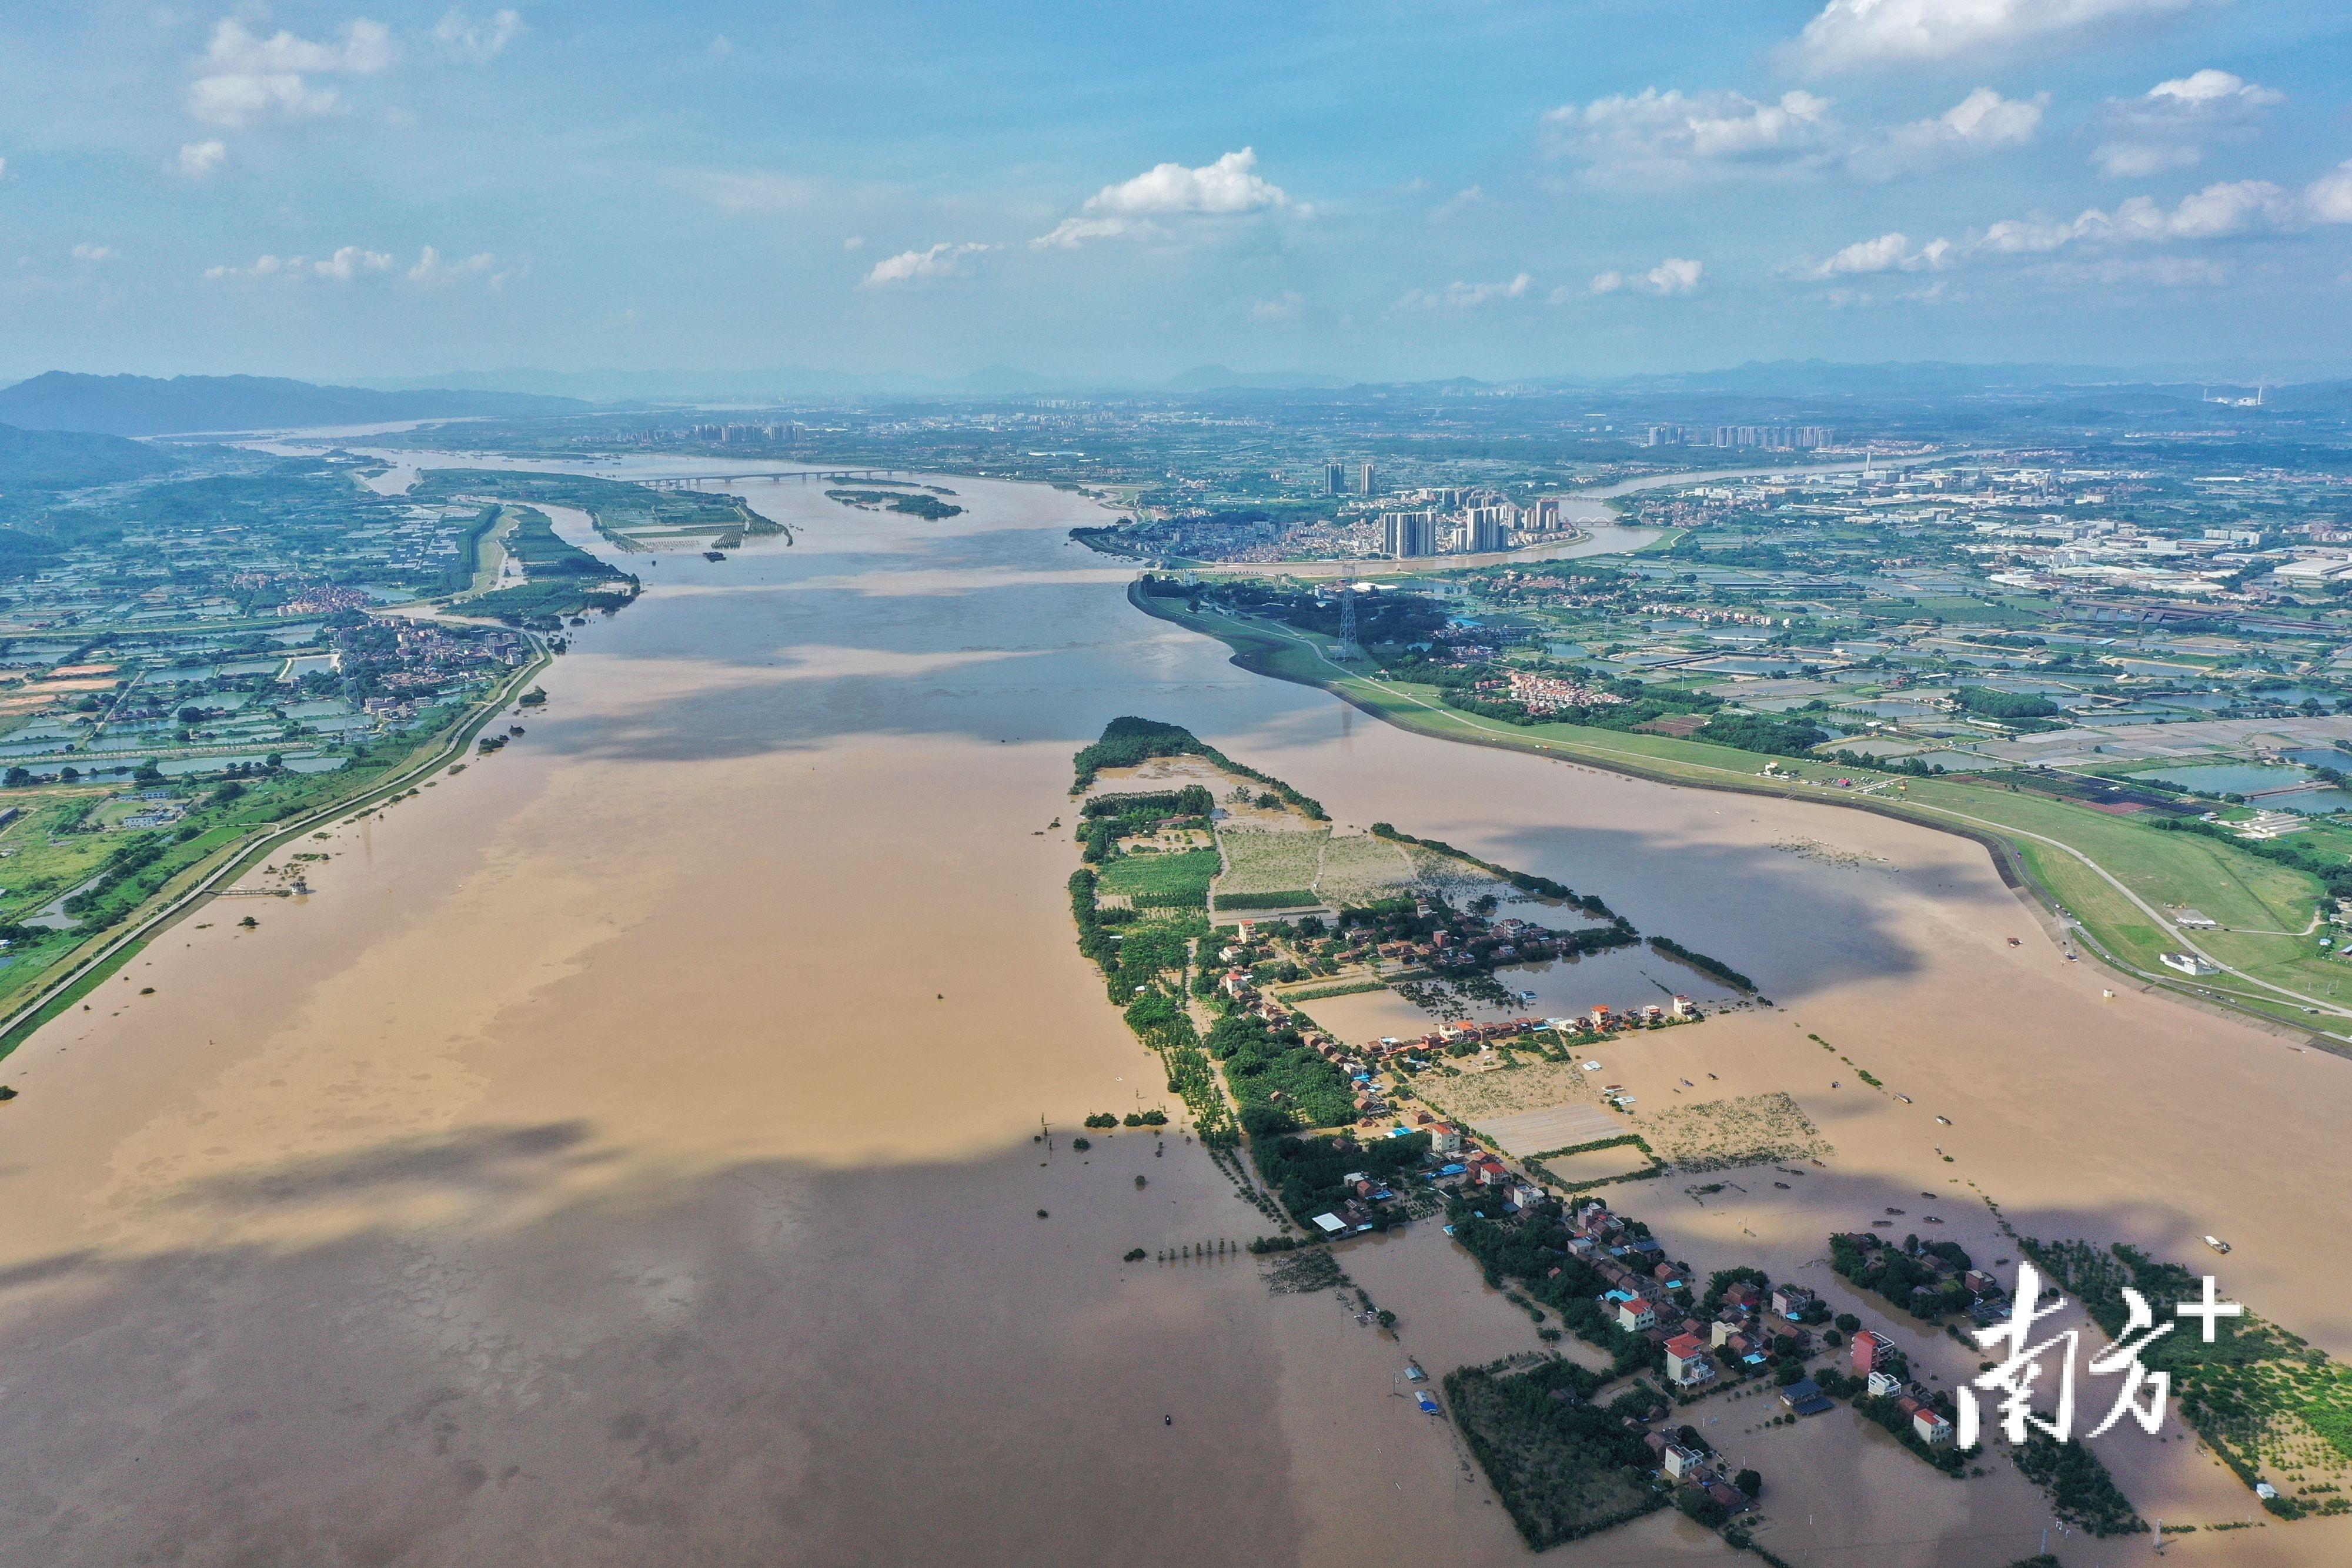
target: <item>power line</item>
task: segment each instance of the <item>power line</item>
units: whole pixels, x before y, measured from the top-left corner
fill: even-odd
[[[1354,662],[1364,658],[1359,641],[1357,616],[1356,566],[1351,560],[1344,564],[1339,581],[1340,607],[1340,624],[1337,656],[1342,662]]]

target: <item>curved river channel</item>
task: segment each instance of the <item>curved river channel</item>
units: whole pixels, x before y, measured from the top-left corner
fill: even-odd
[[[1775,1002],[1604,1050],[1646,1114],[1700,1100],[1789,1093],[1834,1151],[1818,1165],[1633,1184],[1608,1194],[1702,1271],[1749,1261],[1837,1295],[1823,1238],[1898,1207],[2004,1260],[1987,1197],[2031,1233],[2124,1239],[2188,1261],[2208,1230],[2233,1239],[2224,1291],[2340,1354],[2352,1349],[2352,1233],[2315,1220],[2312,1194],[2345,1191],[2352,1065],[2069,965],[1972,843],[1828,806],[1703,793],[1404,735],[1317,692],[1244,674],[1219,646],[1131,610],[1125,569],[1067,540],[1097,511],[1054,489],[944,477],[966,514],[939,524],[844,507],[793,476],[730,483],[795,531],[709,563],[691,551],[628,559],[644,597],[578,632],[520,739],[394,807],[312,843],[311,896],[196,913],[5,1064],[19,1097],[0,1120],[0,1530],[11,1564],[878,1564],[1520,1563],[1528,1556],[1453,1428],[1400,1396],[1409,1356],[1433,1372],[1539,1348],[1535,1329],[1431,1223],[1345,1249],[1349,1275],[1399,1321],[1395,1338],[1359,1322],[1353,1294],[1276,1295],[1245,1254],[1161,1265],[1149,1257],[1267,1228],[1194,1145],[1124,1131],[1071,1147],[1083,1115],[1165,1103],[1164,1086],[1076,952],[1067,905],[1070,753],[1122,713],[1171,720],[1323,800],[1343,825],[1382,821],[1567,883],[1755,977]],[[1708,1407],[1709,1440],[1768,1477],[1769,1544],[1792,1561],[1976,1567],[2031,1554],[2048,1508],[2003,1458],[1980,1480],[1948,1483],[1847,1412],[1768,1430],[1755,1401]],[[2101,1448],[2145,1515],[2214,1521],[2251,1513],[2242,1488],[2187,1444],[2126,1440]],[[1669,1511],[1554,1553],[1577,1564],[1721,1560],[1721,1543]],[[2345,1561],[2352,1542],[2333,1521],[2231,1535],[2231,1563]],[[1975,1370],[1961,1348],[1904,1326],[1889,1330],[1947,1383]],[[2144,1557],[2145,1542],[2066,1543],[2067,1568]],[[691,471],[652,461],[597,474]]]

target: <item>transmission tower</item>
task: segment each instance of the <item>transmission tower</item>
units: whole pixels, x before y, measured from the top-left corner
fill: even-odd
[[[1337,656],[1342,663],[1361,660],[1363,654],[1358,640],[1356,576],[1355,565],[1351,562],[1344,566],[1339,582],[1340,602],[1340,625]]]

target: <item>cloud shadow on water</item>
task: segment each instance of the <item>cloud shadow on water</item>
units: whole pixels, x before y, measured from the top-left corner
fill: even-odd
[[[0,1281],[0,1362],[8,1368],[0,1448],[0,1522],[12,1564],[629,1563],[1189,1563],[1221,1560],[1237,1539],[1269,1563],[1294,1560],[1299,1533],[1275,1403],[1276,1363],[1235,1304],[1265,1300],[1246,1261],[1193,1272],[1120,1265],[1119,1253],[1200,1216],[1169,1197],[1188,1189],[1139,1136],[1042,1169],[1029,1143],[965,1162],[830,1167],[770,1159],[689,1174],[646,1173],[583,1124],[486,1128],[271,1166],[189,1188],[172,1204],[197,1234],[214,1218],[261,1232],[309,1199],[360,1215],[334,1229],[131,1255],[82,1252],[19,1266]],[[464,1218],[417,1228],[399,1217],[418,1192],[458,1197]]]

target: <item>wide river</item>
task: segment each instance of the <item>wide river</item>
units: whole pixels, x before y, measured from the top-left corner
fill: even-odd
[[[1348,1254],[1349,1272],[1402,1321],[1391,1340],[1330,1296],[1271,1295],[1250,1260],[1125,1264],[1122,1255],[1255,1236],[1265,1225],[1192,1145],[1124,1132],[1072,1151],[1080,1117],[1161,1102],[1160,1083],[1075,950],[1066,901],[1069,754],[1121,713],[1178,721],[1359,824],[1381,819],[1565,881],[1755,976],[1782,1008],[1724,1016],[1611,1062],[1644,1098],[1790,1090],[1838,1152],[1787,1191],[1743,1172],[1737,1202],[1654,1182],[1621,1197],[1703,1270],[1751,1260],[1822,1283],[1823,1236],[1892,1207],[1938,1207],[1970,1247],[2000,1248],[1982,1196],[2038,1234],[2125,1237],[2192,1262],[2206,1230],[2233,1238],[2224,1291],[2340,1354],[2352,1350],[2352,1235],[2342,1224],[2352,1065],[2069,965],[1973,844],[1838,809],[1678,789],[1400,733],[1314,691],[1247,676],[1211,643],[1132,611],[1122,569],[1066,540],[1096,510],[1053,489],[949,478],[967,514],[940,525],[842,507],[796,479],[735,486],[796,530],[730,556],[636,558],[642,601],[581,631],[518,741],[366,821],[309,842],[310,898],[216,901],[0,1067],[20,1093],[0,1120],[0,1559],[12,1564],[875,1564],[1521,1563],[1528,1556],[1450,1429],[1396,1396],[1408,1354],[1433,1371],[1536,1347],[1533,1330],[1431,1226]],[[2048,1511],[2006,1463],[1982,1482],[1923,1484],[1916,1460],[1841,1415],[1781,1433],[1726,1414],[1717,1438],[1767,1471],[1770,1543],[1798,1563],[2002,1564],[2031,1552]],[[2210,1521],[2252,1514],[2244,1490],[2179,1442],[2110,1457],[2144,1511]],[[2189,1537],[2175,1552],[2217,1563],[2343,1562],[2352,1537],[2321,1524]],[[1580,1564],[1722,1559],[1721,1543],[1670,1514],[1560,1552]],[[2066,1546],[2067,1568],[2145,1555],[2146,1537]],[[1871,1091],[1841,1056],[1913,1099]]]

